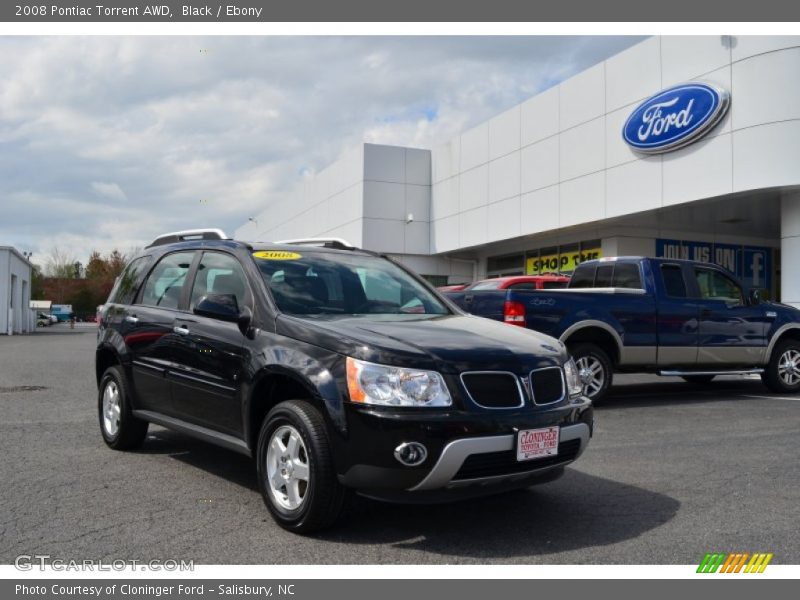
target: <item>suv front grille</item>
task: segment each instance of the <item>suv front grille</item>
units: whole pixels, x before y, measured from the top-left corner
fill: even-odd
[[[521,387],[517,376],[509,372],[476,372],[463,373],[460,378],[470,398],[478,405],[485,408],[514,408],[521,407],[524,401]]]
[[[559,444],[558,455],[544,458],[525,461],[516,461],[516,450],[510,450],[469,455],[464,461],[461,467],[454,477],[453,481],[515,474],[547,467],[574,460],[580,449],[581,439],[571,439]]]
[[[530,373],[530,384],[534,403],[539,405],[557,402],[564,398],[564,379],[561,367],[546,367],[546,368],[535,370]]]

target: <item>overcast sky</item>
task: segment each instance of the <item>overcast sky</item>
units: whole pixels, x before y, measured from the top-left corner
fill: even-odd
[[[92,248],[103,252],[145,245],[161,232],[198,227],[220,227],[230,233],[301,179],[332,163],[342,151],[362,141],[429,148],[641,40],[626,37],[175,37],[2,37],[0,45],[0,244],[34,252],[34,262],[42,262],[55,244],[84,263]]]

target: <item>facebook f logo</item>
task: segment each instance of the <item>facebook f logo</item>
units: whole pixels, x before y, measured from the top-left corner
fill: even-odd
[[[744,247],[744,269],[743,276],[744,282],[748,287],[755,288],[770,288],[770,256],[771,250],[768,248],[751,248]]]
[[[752,283],[753,287],[762,287],[761,282],[761,277],[763,254],[759,252],[754,252],[752,255],[751,269],[752,275]]]

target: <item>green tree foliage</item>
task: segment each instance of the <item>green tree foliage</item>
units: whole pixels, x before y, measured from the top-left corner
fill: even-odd
[[[128,260],[128,255],[116,249],[105,255],[97,251],[92,252],[85,267],[67,254],[56,248],[50,254],[47,271],[48,276],[54,279],[76,279],[80,281],[70,285],[63,298],[63,303],[71,304],[75,315],[82,318],[95,313],[97,306],[105,302],[116,279],[123,270]]]

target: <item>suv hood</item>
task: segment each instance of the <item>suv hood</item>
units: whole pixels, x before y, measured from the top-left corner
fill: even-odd
[[[479,317],[459,315],[391,315],[341,316],[325,316],[304,318],[281,316],[278,320],[278,332],[335,352],[375,363],[435,370],[454,373],[470,370],[504,370],[521,373],[537,368],[559,364],[566,360],[566,350],[560,342],[549,336],[519,327]]]

